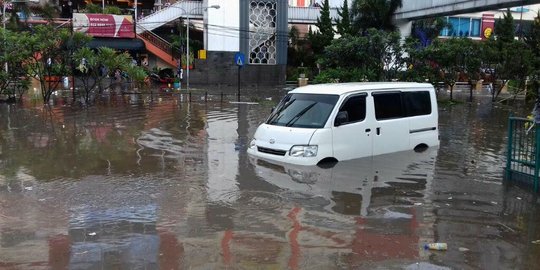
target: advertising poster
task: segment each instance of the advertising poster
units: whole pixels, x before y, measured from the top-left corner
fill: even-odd
[[[484,40],[489,39],[491,36],[493,32],[495,24],[495,21],[494,14],[483,14],[482,17],[482,27],[481,38]]]
[[[130,15],[95,14],[73,13],[73,30],[77,32],[82,32],[94,37],[130,38],[135,38],[135,33],[133,19],[134,18]]]

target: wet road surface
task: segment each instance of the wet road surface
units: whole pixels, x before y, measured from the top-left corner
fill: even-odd
[[[0,269],[533,269],[539,265],[540,246],[531,242],[540,239],[540,212],[536,197],[522,188],[501,183],[505,159],[507,118],[514,109],[485,101],[440,107],[441,147],[421,153],[407,152],[342,162],[330,169],[272,164],[246,155],[246,147],[258,124],[263,121],[275,101],[265,101],[257,105],[218,103],[189,103],[172,96],[154,98],[131,96],[82,110],[56,103],[49,110],[41,106],[0,105]],[[428,251],[423,249],[424,243],[448,242],[448,251]]]

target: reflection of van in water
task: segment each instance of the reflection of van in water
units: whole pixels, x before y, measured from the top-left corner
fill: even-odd
[[[438,132],[438,115],[436,99],[433,86],[429,84],[407,83],[346,83],[342,84],[330,84],[312,85],[298,88],[289,92],[282,100],[264,123],[259,126],[248,148],[248,153],[261,158],[302,165],[315,165],[322,161],[338,161],[413,149],[417,150],[439,145]]]
[[[321,197],[330,203],[329,208],[342,214],[357,214],[366,215],[371,204],[372,211],[381,206],[384,208],[399,205],[398,200],[408,205],[407,201],[422,202],[427,198],[426,194],[430,193],[438,152],[438,148],[430,148],[420,154],[411,150],[339,162],[333,168],[321,168],[317,166],[305,166],[268,161],[251,156],[250,163],[254,166],[256,174],[265,181],[282,189],[286,193],[290,192],[292,197],[298,197],[294,194],[303,194],[309,197]],[[286,196],[283,192],[279,196]]]

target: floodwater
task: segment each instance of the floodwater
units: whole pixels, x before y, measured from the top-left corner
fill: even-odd
[[[0,269],[530,269],[538,267],[540,248],[534,241],[540,239],[540,212],[536,197],[522,187],[502,183],[508,115],[517,110],[500,105],[492,106],[488,100],[440,107],[441,147],[421,153],[407,152],[342,162],[329,169],[280,165],[254,159],[247,155],[246,147],[258,124],[263,121],[276,99],[255,104],[187,102],[184,97],[166,96],[151,99],[143,96],[128,96],[83,109],[57,103],[47,109],[40,105],[0,105]],[[424,251],[424,243],[443,242],[448,244],[448,251]]]

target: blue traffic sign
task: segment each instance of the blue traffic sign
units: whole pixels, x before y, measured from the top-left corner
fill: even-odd
[[[239,52],[235,53],[235,55],[234,60],[236,65],[241,67],[242,66],[244,65],[245,61],[245,55],[243,53]]]

